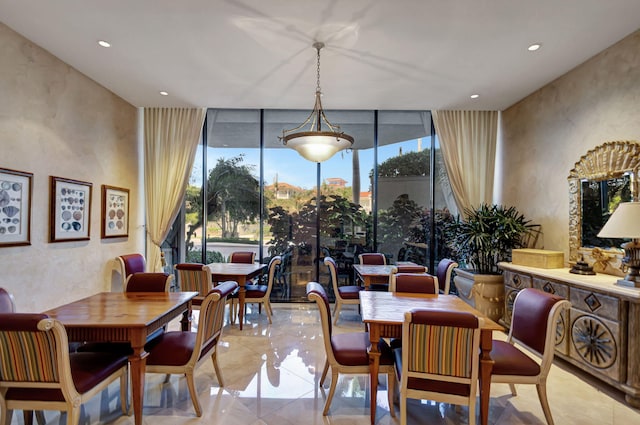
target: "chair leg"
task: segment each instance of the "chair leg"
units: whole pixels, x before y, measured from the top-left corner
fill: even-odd
[[[70,407],[72,408],[67,412],[67,425],[78,425],[81,413],[81,409],[79,405],[74,407]]]
[[[185,374],[188,386],[189,391],[196,414],[200,418],[202,415],[202,409],[200,404],[195,386],[195,382],[194,377],[193,370]]]
[[[125,373],[120,376],[120,395],[121,409],[124,415],[130,415],[129,407],[128,392],[128,373]],[[40,423],[38,420],[39,424],[40,425]],[[37,412],[36,415],[37,418]]]
[[[332,369],[332,375],[330,388],[325,405],[323,412],[323,416],[327,416],[330,405],[334,394],[336,389],[338,377],[338,373],[336,372]]]
[[[211,356],[214,368],[215,373],[219,383],[220,387],[224,387],[224,380],[218,363],[217,350],[218,349],[214,350]]]
[[[329,363],[328,360],[326,360],[324,366],[323,371],[319,384],[321,386],[323,385],[328,372],[329,367]]]
[[[33,425],[33,411],[31,410],[23,410],[23,416],[24,424],[27,425]],[[6,423],[9,424],[10,424],[11,421],[10,421]]]
[[[516,389],[515,384],[510,383],[509,386],[512,396],[517,396],[517,392]]]
[[[334,311],[334,325],[337,325],[337,322],[339,318],[340,311],[342,307],[342,302],[336,300],[336,305]]]
[[[400,421],[401,425],[407,425],[407,399],[406,395],[407,394],[402,391],[401,390],[400,397]]]
[[[35,411],[35,415],[37,424],[40,425],[46,425],[46,419],[44,415],[43,411],[39,410],[37,411]]]
[[[273,312],[271,308],[271,306],[269,300],[267,300],[264,302],[265,306],[265,311],[268,318],[269,324],[272,324],[272,317],[271,317]]]
[[[546,380],[537,384],[536,387],[542,408],[548,425],[554,425],[554,422],[551,413],[546,392]]]
[[[473,398],[469,400],[468,411],[468,424],[471,425],[475,425],[476,423],[476,397],[473,397]]]

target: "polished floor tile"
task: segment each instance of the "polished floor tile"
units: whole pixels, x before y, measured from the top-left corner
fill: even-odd
[[[274,304],[273,324],[269,325],[265,315],[259,315],[256,308],[249,307],[243,332],[236,326],[226,326],[219,348],[219,357],[225,384],[222,389],[210,362],[204,363],[196,373],[196,384],[203,409],[202,418],[195,415],[184,377],[173,375],[165,384],[163,375],[147,375],[143,424],[148,425],[218,424],[231,425],[295,425],[304,424],[369,425],[369,385],[367,375],[341,375],[328,416],[324,417],[322,411],[329,387],[330,375],[322,389],[318,385],[325,358],[319,315],[315,304]],[[577,371],[565,362],[556,361],[549,376],[548,391],[552,411],[556,425],[622,425],[640,423],[640,411],[627,406],[621,393]],[[512,397],[506,384],[494,384],[488,423],[499,425],[546,425],[534,386],[517,385],[518,396]],[[408,400],[408,424],[467,424],[467,408],[424,400]],[[120,415],[117,384],[85,404],[80,425],[99,424],[134,425],[133,417]],[[382,382],[378,392],[376,425],[399,424],[399,410],[396,404],[396,418],[390,417],[385,378]],[[345,306],[335,332],[361,331],[363,327],[356,306]],[[47,424],[65,424],[64,416],[46,411]],[[12,425],[22,424],[22,412],[15,412]],[[179,329],[177,321],[171,328]]]

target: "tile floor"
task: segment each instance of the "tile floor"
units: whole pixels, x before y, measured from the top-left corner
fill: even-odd
[[[209,361],[197,371],[196,382],[204,412],[202,417],[196,418],[184,379],[174,374],[168,383],[163,383],[164,375],[147,375],[143,424],[148,425],[216,424],[233,425],[264,425],[334,424],[369,425],[368,392],[368,377],[364,375],[342,375],[328,416],[323,418],[322,413],[330,376],[322,389],[317,386],[325,358],[319,316],[315,304],[293,304],[274,304],[274,324],[269,325],[265,315],[250,307],[243,331],[239,330],[237,325],[225,328],[219,354],[226,387],[220,387]],[[629,408],[620,393],[586,376],[576,377],[574,369],[565,363],[557,362],[552,368],[548,383],[548,392],[552,411],[556,425],[623,425],[640,423],[640,410]],[[503,425],[533,424],[542,425],[546,424],[534,386],[517,385],[518,396],[512,398],[507,385],[495,384],[492,388],[492,396],[489,423]],[[122,416],[118,403],[117,384],[87,403],[80,421],[80,425],[97,424],[134,425],[133,417]],[[467,424],[467,411],[465,407],[457,409],[450,405],[410,400],[408,404],[408,424]],[[362,326],[355,306],[345,306],[336,332],[360,331]],[[390,417],[385,388],[381,387],[378,393],[377,425],[399,424],[399,410],[396,405],[397,418]],[[57,412],[46,411],[47,424],[66,424]],[[12,425],[22,424],[22,412],[15,412]]]

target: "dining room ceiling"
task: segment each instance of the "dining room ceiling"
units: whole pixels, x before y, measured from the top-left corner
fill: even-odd
[[[640,28],[640,0],[393,0],[183,0],[19,0],[0,0],[0,21],[135,106],[142,107],[191,107],[312,109],[316,82],[316,53],[311,44],[317,40],[327,44],[321,53],[321,82],[325,109],[387,109],[391,110],[436,109],[503,110]],[[542,47],[533,53],[526,48],[535,42]],[[112,43],[110,48],[99,47],[99,39]]]

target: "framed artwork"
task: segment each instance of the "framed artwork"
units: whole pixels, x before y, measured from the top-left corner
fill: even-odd
[[[90,222],[92,183],[51,176],[50,181],[51,185],[50,192],[50,242],[80,241],[90,239]]]
[[[30,245],[30,231],[32,188],[32,173],[0,168],[0,247]]]
[[[101,238],[109,238],[128,237],[129,217],[129,190],[124,188],[115,187],[106,185],[102,185],[102,207]]]

